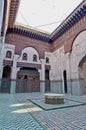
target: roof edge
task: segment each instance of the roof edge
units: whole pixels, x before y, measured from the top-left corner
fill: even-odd
[[[85,0],[81,2],[71,13],[67,18],[66,16],[66,19],[53,31],[50,36],[53,41],[55,38],[55,37],[59,37],[61,35],[65,32],[77,22],[85,15],[86,15],[86,0]],[[82,16],[79,16],[79,12],[80,14]],[[68,23],[68,27],[67,25]]]
[[[43,42],[51,43],[50,35],[44,34],[46,33],[41,33],[38,31],[34,31],[33,29],[29,29],[21,26],[16,26],[8,28],[7,33],[7,34],[12,33],[18,34],[26,37],[32,38],[38,40],[45,41]]]

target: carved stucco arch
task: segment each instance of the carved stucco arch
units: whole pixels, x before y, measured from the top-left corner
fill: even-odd
[[[70,50],[71,53],[72,51],[75,40],[79,37],[81,33],[86,32],[86,29],[81,30],[79,33],[77,33],[73,39],[70,47],[71,47]]]
[[[26,53],[28,58],[27,61],[32,62],[33,62],[33,56],[36,55],[37,57],[37,62],[39,62],[39,54],[37,50],[35,48],[31,47],[27,47],[23,49],[21,53],[20,60],[22,60],[22,57],[24,53]]]
[[[76,35],[73,41],[72,46],[71,55],[73,56],[76,55],[74,56],[79,58],[77,58],[77,62],[78,68],[80,63],[80,62],[86,54],[86,30],[85,30],[81,31],[81,32],[77,34],[77,37]]]

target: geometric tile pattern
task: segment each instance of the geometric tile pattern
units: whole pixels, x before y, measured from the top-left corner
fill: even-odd
[[[52,110],[48,111],[40,110],[42,111],[37,111],[33,112],[32,110],[31,114],[36,117],[37,121],[38,119],[42,126],[43,126],[48,130],[86,130],[86,105],[80,105],[82,106],[72,107],[67,108]],[[42,97],[44,96],[39,94],[39,96],[35,94],[35,96],[33,93],[31,97],[31,94],[27,94],[25,98],[23,94],[22,97],[22,101],[24,100],[26,103],[27,101],[30,102],[26,99],[30,98],[33,99],[37,99],[44,98]],[[86,97],[84,98],[80,96],[81,97],[74,96],[73,95],[72,100],[77,100],[75,101],[86,103]],[[69,98],[72,96],[67,96],[67,98]],[[19,99],[21,99],[18,96],[16,97]]]
[[[44,111],[44,110],[40,108],[36,105],[29,101],[28,99],[38,99],[43,98],[43,94],[39,93],[22,93],[20,94],[13,94],[15,95],[7,94],[9,95],[0,94],[0,130],[45,130],[43,129],[48,130],[86,130],[86,105],[82,105],[75,107],[70,107],[59,109],[47,111]],[[86,101],[86,96],[85,98],[79,97],[74,97],[73,95],[73,100],[82,101],[85,103]],[[68,96],[67,98],[69,98]]]
[[[86,130],[86,106],[77,106],[79,107],[67,108],[55,110],[47,111],[46,112],[44,111],[38,113],[36,112],[32,114],[35,116],[38,120],[39,118],[40,123],[45,127],[47,128],[45,129],[52,130]]]
[[[43,130],[45,129],[41,126],[42,125],[37,122],[39,121],[36,121],[36,119],[30,115],[31,114],[27,112],[22,104],[19,104],[17,100],[11,95],[4,95],[0,94],[0,130]]]

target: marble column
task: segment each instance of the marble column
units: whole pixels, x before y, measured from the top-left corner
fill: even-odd
[[[70,53],[67,53],[66,56],[66,64],[67,76],[67,86],[68,94],[72,94],[72,90],[71,77],[71,68],[70,57]]]
[[[41,64],[42,62],[41,66],[40,75],[40,92],[44,93],[45,91],[45,60],[43,59],[41,59]]]
[[[10,92],[11,94],[15,93],[16,85],[16,80],[18,69],[16,67],[18,56],[16,55],[14,55],[13,65],[11,73],[11,85]]]
[[[0,37],[1,35],[1,31],[3,19],[3,15],[4,7],[4,0],[0,0]]]
[[[1,82],[3,71],[3,66],[0,66],[0,88],[1,86]]]

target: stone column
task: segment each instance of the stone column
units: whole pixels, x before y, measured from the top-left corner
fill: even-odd
[[[64,93],[64,81],[63,72],[65,69],[65,60],[63,50],[64,52],[64,48],[63,48],[59,50],[59,54],[60,62],[59,60],[60,70],[60,76],[59,74],[60,78],[60,88],[59,92],[62,93]]]
[[[44,93],[45,91],[45,60],[43,59],[41,59],[41,64],[42,62],[41,67],[42,67],[40,71],[40,92]]]
[[[4,0],[0,0],[0,37],[1,35],[1,31],[3,19],[3,15],[4,7]]]
[[[1,52],[3,47],[4,41],[4,36],[1,36],[1,30],[2,32],[1,28],[2,30],[3,18],[4,8],[4,4],[5,0],[0,0],[0,60],[1,58]]]
[[[17,55],[14,55],[13,65],[11,73],[11,85],[10,92],[11,94],[15,93],[16,85],[16,78],[18,70],[16,66],[18,57]]]
[[[1,46],[2,44],[0,42],[0,86],[1,86],[1,82],[3,71],[3,55],[2,57],[3,52],[3,48],[2,47],[4,46]]]
[[[67,76],[67,84],[68,94],[72,94],[72,90],[71,77],[71,70],[70,57],[70,53],[67,53],[66,56],[66,64]]]
[[[3,66],[0,66],[0,88],[1,86],[1,82],[3,71]]]

